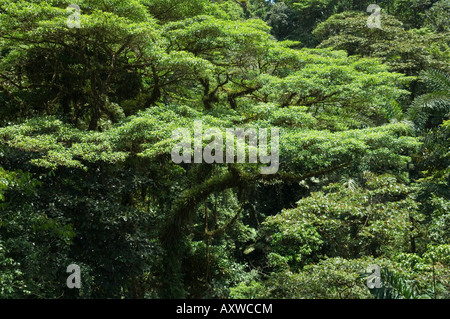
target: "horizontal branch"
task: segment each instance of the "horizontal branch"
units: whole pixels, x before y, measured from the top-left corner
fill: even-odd
[[[220,176],[215,176],[211,178],[199,185],[182,193],[179,200],[175,204],[172,216],[166,228],[163,232],[161,238],[163,245],[170,247],[176,243],[182,234],[181,230],[183,226],[187,224],[201,202],[208,198],[212,193],[221,192],[231,188],[242,187],[250,183],[256,183],[260,181],[275,180],[281,180],[285,182],[299,182],[307,178],[321,176],[328,174],[345,167],[349,165],[352,161],[348,161],[339,165],[326,168],[306,174],[300,175],[290,174],[281,172],[277,174],[269,175],[253,174],[249,175],[241,172],[236,168],[230,165],[228,172]],[[231,225],[239,215],[239,212],[230,223]],[[226,231],[227,226],[219,231]]]

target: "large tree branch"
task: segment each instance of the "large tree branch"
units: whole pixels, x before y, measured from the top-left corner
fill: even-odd
[[[217,192],[221,192],[228,189],[240,186],[244,181],[241,177],[239,171],[231,166],[229,166],[228,172],[219,176],[214,176],[201,184],[185,191],[181,194],[179,200],[174,205],[174,209],[168,225],[162,235],[161,239],[164,245],[169,246],[173,245],[181,235],[180,231],[184,224],[186,225],[191,216],[196,210],[199,204],[211,194]]]
[[[352,161],[347,161],[338,165],[321,169],[316,171],[300,175],[280,172],[280,173],[271,175],[251,174],[246,174],[229,164],[229,171],[219,176],[215,176],[207,180],[201,184],[185,191],[181,194],[179,199],[174,205],[173,212],[165,230],[163,232],[161,238],[163,244],[167,247],[174,245],[182,235],[181,231],[183,226],[187,225],[193,214],[196,212],[198,205],[206,199],[213,193],[221,192],[228,189],[238,187],[243,187],[250,183],[256,183],[260,181],[280,180],[288,183],[299,182],[307,178],[322,176],[343,168],[349,165]],[[238,213],[235,217],[236,219],[239,215]],[[221,231],[226,230],[227,226]]]

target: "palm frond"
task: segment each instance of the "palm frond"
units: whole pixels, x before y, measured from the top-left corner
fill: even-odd
[[[387,269],[382,269],[381,276],[382,282],[382,286],[379,288],[370,289],[371,294],[378,299],[418,299],[419,297],[414,287],[399,275]]]
[[[440,70],[433,69],[429,69],[421,72],[420,77],[423,82],[432,90],[435,91],[447,91],[447,93],[450,89],[450,74],[448,74]]]
[[[440,70],[431,69],[422,72],[420,78],[432,92],[420,96],[415,99],[408,110],[408,116],[410,120],[414,122],[417,128],[422,129],[427,123],[432,116],[433,118],[433,122],[440,123],[443,119],[448,118],[450,111],[450,75]]]

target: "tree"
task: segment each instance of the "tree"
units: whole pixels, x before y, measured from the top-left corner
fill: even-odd
[[[420,145],[409,123],[401,121],[404,113],[398,102],[410,93],[405,89],[414,78],[392,71],[378,59],[351,55],[344,51],[327,48],[298,48],[299,42],[275,40],[268,25],[261,20],[242,18],[253,10],[251,4],[201,1],[188,2],[133,0],[115,0],[106,4],[88,0],[81,2],[81,28],[68,28],[65,1],[0,1],[0,63],[1,91],[0,164],[7,172],[22,171],[39,186],[27,193],[20,187],[3,190],[5,201],[0,239],[5,248],[9,274],[20,263],[20,277],[33,297],[143,298],[148,297],[229,297],[229,288],[241,281],[257,282],[259,276],[248,268],[270,261],[275,278],[282,278],[287,266],[299,272],[309,264],[322,261],[321,253],[350,258],[365,254],[394,255],[393,249],[414,251],[408,227],[416,227],[415,202],[410,196],[408,169]],[[180,142],[174,133],[181,128],[204,136],[199,146],[194,134],[187,134],[187,143],[206,150],[212,141],[206,132],[215,129],[223,133],[228,129],[280,132],[279,138],[267,136],[270,151],[280,148],[276,174],[260,174],[266,163],[217,163],[176,163],[171,156]],[[81,267],[85,291],[67,291],[63,285],[66,266],[75,262]],[[316,223],[298,219],[299,224],[281,223],[281,218],[304,209]],[[348,207],[329,208],[334,216],[322,217],[314,206],[314,199],[329,207],[336,202]],[[266,232],[273,232],[273,240],[250,254],[251,246]],[[351,192],[341,180],[343,176],[361,181],[362,188]],[[368,296],[359,283],[348,296]],[[333,287],[343,276],[337,269],[335,278],[324,283]],[[290,212],[280,210],[293,207],[300,200],[306,206]],[[333,247],[335,237],[346,242],[346,247]],[[391,218],[397,224],[382,227],[385,218]],[[250,152],[251,141],[245,139],[246,154]],[[353,234],[357,227],[364,228],[364,235]],[[256,145],[257,152],[268,151],[263,145]],[[363,236],[368,246],[357,247]],[[423,249],[423,242],[416,242],[417,250]],[[377,203],[368,202],[367,196],[377,199]],[[283,226],[292,227],[284,235]],[[220,147],[213,151],[220,157]],[[314,8],[324,7],[315,1]],[[327,296],[327,291],[315,295]]]
[[[431,8],[426,12],[426,26],[429,26],[433,30],[437,32],[449,32],[450,30],[447,22],[450,17],[450,3],[444,0],[435,2]]]
[[[367,56],[379,58],[383,62],[390,66],[391,70],[405,74],[416,76],[421,70],[431,67],[445,67],[446,64],[440,64],[444,61],[434,59],[428,48],[435,40],[431,35],[425,35],[405,30],[401,22],[394,17],[389,15],[382,15],[382,29],[372,29],[367,26],[367,16],[361,13],[348,12],[346,13],[338,14],[331,17],[326,21],[318,25],[313,32],[322,42],[318,47],[329,47],[335,49],[345,50],[351,55]]]
[[[420,28],[424,26],[427,13],[427,10],[432,6],[434,2],[439,2],[435,0],[414,0],[410,1],[402,0],[393,0],[390,9],[390,13],[394,15],[405,24],[406,28]]]
[[[268,234],[272,234],[271,247],[272,254],[276,253],[289,262],[289,268],[293,270],[301,269],[303,265],[310,263],[313,256],[343,257],[347,259],[356,258],[360,256],[388,257],[398,251],[413,251],[417,249],[414,237],[419,235],[420,231],[415,225],[420,218],[417,209],[418,204],[412,198],[413,191],[391,176],[376,176],[366,173],[360,178],[350,179],[344,184],[333,184],[323,187],[321,191],[299,201],[297,209],[286,210],[275,216],[267,218],[265,222],[268,227]]]

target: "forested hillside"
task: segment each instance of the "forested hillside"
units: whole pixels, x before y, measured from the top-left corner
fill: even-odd
[[[253,0],[0,0],[0,298],[285,298],[289,299],[370,298],[450,298],[450,28],[450,0],[418,0],[353,1],[349,0],[297,0],[275,1]],[[74,288],[68,285],[68,265],[79,265],[81,286]],[[372,288],[368,279],[374,266],[381,270],[381,285]],[[367,9],[376,2],[380,9]]]

